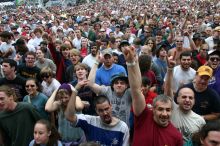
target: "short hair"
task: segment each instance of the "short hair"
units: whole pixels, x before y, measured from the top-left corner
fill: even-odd
[[[138,59],[139,61],[140,70],[142,74],[147,71],[150,70],[152,61],[152,57],[148,55],[140,55]]]
[[[53,76],[53,70],[52,72],[51,68],[47,67],[43,67],[40,72],[40,74],[41,76],[45,74],[51,76]]]
[[[151,82],[149,78],[145,76],[143,76],[142,79],[142,86],[146,87],[147,85],[151,85]]]
[[[200,132],[200,137],[202,140],[206,138],[207,137],[209,132],[212,131],[220,131],[220,121],[218,120],[214,120],[216,121],[210,121],[203,126]]]
[[[192,53],[189,51],[185,51],[181,53],[180,56],[180,60],[181,60],[183,56],[187,56],[188,58],[188,56],[192,57]]]
[[[25,57],[27,57],[29,55],[35,56],[33,57],[36,58],[36,53],[32,51],[29,51],[25,53]]]
[[[70,50],[72,48],[69,48],[69,46],[65,44],[62,44],[60,47],[61,52],[62,51],[66,50]]]
[[[35,28],[34,33],[36,34],[38,32],[42,34],[44,32],[39,28]]]
[[[2,63],[9,63],[10,67],[15,67],[15,72],[17,69],[17,62],[15,60],[7,58],[6,58],[4,59],[3,59]]]
[[[89,74],[89,66],[87,64],[83,63],[80,63],[76,64],[74,68],[74,72],[76,72],[77,67],[79,67],[85,69]]]
[[[156,103],[159,101],[166,103],[168,103],[170,100],[171,104],[171,108],[173,108],[172,100],[171,97],[168,96],[163,94],[159,94],[161,95],[157,95],[156,98],[153,99],[153,107],[156,107]]]
[[[100,95],[96,97],[94,101],[94,105],[96,106],[97,104],[101,104],[105,102],[106,100],[110,105],[110,101],[108,97],[104,95]]]
[[[14,101],[18,100],[17,99],[17,97],[15,91],[15,90],[6,85],[2,85],[1,87],[0,85],[0,92],[4,92],[7,96],[13,96]]]

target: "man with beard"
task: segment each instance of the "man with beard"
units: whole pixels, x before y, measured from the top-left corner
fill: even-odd
[[[172,86],[173,92],[176,92],[179,88],[185,84],[191,83],[194,78],[196,73],[196,71],[190,67],[192,62],[192,57],[191,52],[185,51],[180,54],[180,65],[175,66],[173,69],[173,81]]]
[[[91,69],[93,66],[96,62],[96,56],[98,51],[98,47],[96,43],[92,43],[90,46],[91,50],[91,53],[86,56],[83,60],[82,63],[87,64]]]
[[[75,96],[72,96],[68,104],[65,114],[66,119],[70,121],[72,124],[72,126],[81,127],[84,131],[88,142],[89,141],[94,141],[102,145],[106,145],[111,146],[109,145],[127,146],[129,145],[128,140],[129,142],[129,131],[127,126],[124,122],[117,118],[112,116],[112,106],[109,100],[106,96],[100,96],[96,97],[95,102],[95,109],[98,116],[93,116],[81,114],[75,114],[75,106],[77,90],[75,88]]]
[[[220,95],[220,85],[219,87],[220,83],[220,51],[216,50],[212,50],[208,52],[208,66],[212,68],[213,70],[213,76],[209,82],[209,87],[213,89]]]

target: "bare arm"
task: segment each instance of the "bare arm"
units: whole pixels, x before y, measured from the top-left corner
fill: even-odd
[[[126,47],[123,51],[123,53],[125,57],[127,63],[131,63],[131,65],[129,65],[127,64],[128,71],[128,75],[131,91],[132,97],[132,101],[134,113],[137,116],[139,116],[145,108],[146,107],[145,98],[141,91],[141,89],[142,79],[140,70],[138,62],[136,57],[135,56],[135,48],[131,47]]]
[[[213,120],[217,120],[219,118],[220,114],[220,113],[213,113],[211,114],[203,115],[203,118],[208,121]]]
[[[78,95],[77,97],[76,95],[76,103],[75,107],[76,105],[76,110],[79,111],[83,110],[84,106],[84,104]]]
[[[174,36],[172,23],[170,22],[168,26],[169,26],[170,32],[169,37],[168,35],[167,41],[170,43],[174,42],[173,41]]]
[[[61,101],[56,101],[55,99],[58,89],[54,91],[48,100],[45,106],[45,110],[48,112],[53,112],[57,110],[60,106],[61,105]]]
[[[69,121],[74,123],[78,120],[77,119],[75,112],[75,109],[76,105],[75,107],[76,101],[76,92],[74,92],[76,91],[72,92],[72,94],[68,103],[67,107],[65,111],[65,118]]]

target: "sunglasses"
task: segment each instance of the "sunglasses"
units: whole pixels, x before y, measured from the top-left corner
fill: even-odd
[[[175,41],[178,42],[184,42],[182,41]]]
[[[220,58],[216,57],[212,57],[211,56],[210,61],[212,61],[212,62],[216,60],[216,61],[220,61]]]
[[[41,78],[49,78],[51,76],[47,75],[42,75]]]
[[[32,87],[32,88],[36,86],[34,85],[27,85],[24,87],[29,88],[27,87]]]

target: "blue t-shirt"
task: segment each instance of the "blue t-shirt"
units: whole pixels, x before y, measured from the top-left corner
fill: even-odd
[[[95,82],[100,85],[104,85],[109,86],[111,85],[111,77],[116,74],[123,73],[126,75],[127,75],[125,68],[123,66],[115,64],[113,64],[111,68],[107,69],[104,66],[104,65],[99,68],[96,73],[96,75]]]

